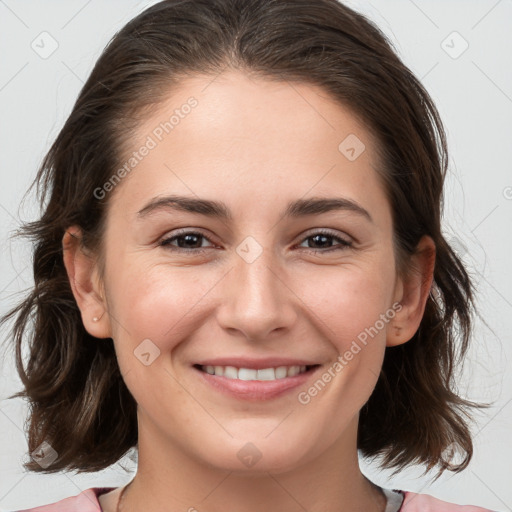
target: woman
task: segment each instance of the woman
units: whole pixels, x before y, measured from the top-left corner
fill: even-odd
[[[28,435],[32,460],[26,467],[34,471],[96,471],[118,461],[130,448],[138,448],[138,472],[125,488],[95,488],[35,511],[237,510],[250,512],[258,510],[479,511],[483,508],[448,504],[425,494],[379,488],[360,472],[357,454],[383,457],[383,466],[399,470],[416,461],[430,469],[462,471],[473,456],[468,409],[475,406],[452,391],[453,363],[467,350],[471,329],[472,285],[464,267],[442,236],[440,203],[447,161],[445,136],[438,113],[426,91],[394,53],[383,34],[365,18],[337,1],[207,0],[166,0],[149,8],[126,25],[107,46],[83,88],[69,118],[43,162],[38,177],[46,207],[42,218],[24,229],[36,239],[33,293],[14,311],[18,369],[32,407]],[[27,342],[30,356],[25,365],[20,355]],[[462,453],[461,463],[453,465],[453,451]],[[461,332],[461,344],[454,344],[456,328]],[[28,331],[31,317],[35,321],[33,336]]]

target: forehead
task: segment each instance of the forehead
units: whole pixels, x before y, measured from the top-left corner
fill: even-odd
[[[176,140],[182,137],[198,139],[204,144],[215,147],[220,142],[224,145],[250,136],[255,143],[265,141],[265,151],[278,150],[295,150],[297,154],[323,140],[337,152],[340,138],[351,133],[356,134],[367,143],[367,148],[371,153],[370,133],[348,106],[337,101],[323,88],[312,84],[250,76],[238,71],[229,71],[213,77],[198,75],[186,78],[171,90],[166,99],[155,108],[136,131],[134,138],[142,142],[147,134],[154,134],[157,139],[168,139],[170,135]],[[301,143],[305,138],[311,143],[305,148]],[[188,105],[191,100],[196,104],[191,109]]]
[[[231,70],[216,77],[196,76],[185,79],[145,118],[131,138],[130,150],[121,164],[128,162],[131,152],[148,145],[145,156],[137,161],[120,187],[120,198],[135,203],[142,201],[143,197],[174,193],[205,197],[222,197],[225,202],[242,207],[258,198],[262,207],[265,200],[270,207],[279,196],[285,201],[299,197],[331,195],[335,188],[361,202],[382,201],[383,191],[376,170],[377,162],[374,143],[369,131],[350,110],[333,99],[321,88],[312,84],[256,78]]]

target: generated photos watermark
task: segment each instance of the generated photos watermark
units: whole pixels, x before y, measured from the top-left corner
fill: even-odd
[[[121,181],[125,177],[147,156],[150,154],[151,150],[155,149],[164,138],[167,135],[178,126],[183,119],[191,113],[192,109],[198,105],[197,99],[193,97],[189,97],[186,103],[175,109],[173,114],[166,120],[157,125],[147,137],[144,143],[130,156],[101,187],[97,187],[93,193],[94,197],[99,200],[104,199],[108,193],[112,191]]]
[[[368,344],[369,338],[373,339],[395,316],[397,312],[401,311],[402,307],[401,303],[395,302],[385,313],[381,314],[378,320],[371,326],[366,328],[358,334],[357,340],[353,340],[349,348],[342,355],[340,354],[337,359],[315,382],[312,386],[298,394],[298,401],[303,405],[309,404],[314,397],[318,395],[334,377],[340,373],[359,352]]]

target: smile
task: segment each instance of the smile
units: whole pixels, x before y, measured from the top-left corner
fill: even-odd
[[[283,360],[280,365],[273,366],[271,361],[264,362],[260,360],[258,363],[245,361],[248,366],[258,366],[258,368],[249,368],[240,361],[238,366],[223,364],[197,364],[193,365],[194,370],[202,382],[211,390],[239,400],[262,401],[275,399],[307,385],[307,383],[321,368],[320,364],[307,365],[301,364],[284,364]]]
[[[297,365],[287,366],[272,367],[260,369],[246,368],[239,368],[232,366],[215,366],[207,365],[205,366],[198,366],[202,371],[212,375],[224,377],[228,379],[233,379],[245,381],[269,381],[291,377],[304,373],[313,366],[308,366],[304,365],[300,366]]]

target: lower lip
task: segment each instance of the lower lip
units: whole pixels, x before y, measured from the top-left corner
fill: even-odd
[[[270,381],[259,381],[257,380],[245,381],[237,379],[230,379],[225,377],[213,375],[203,371],[195,367],[192,368],[201,375],[206,383],[215,389],[229,396],[246,400],[260,401],[273,399],[281,396],[303,385],[316,373],[320,366],[315,366],[305,372],[292,377],[287,377]]]

